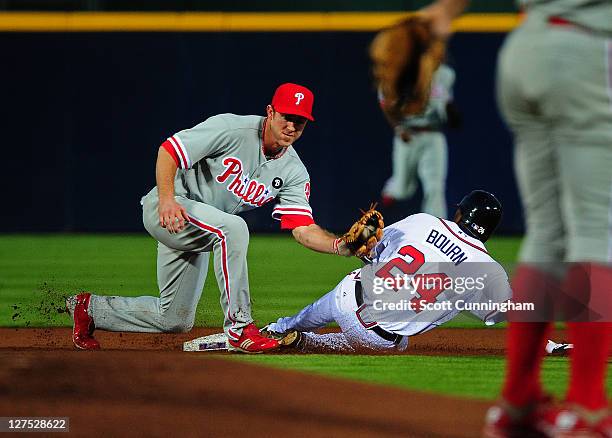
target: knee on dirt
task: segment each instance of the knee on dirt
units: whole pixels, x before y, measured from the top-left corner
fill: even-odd
[[[164,318],[162,322],[162,330],[166,333],[186,333],[192,330],[194,323],[193,319],[189,320],[173,318]]]

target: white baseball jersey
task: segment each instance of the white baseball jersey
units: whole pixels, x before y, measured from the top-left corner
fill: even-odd
[[[387,331],[402,335],[411,336],[434,328],[450,320],[463,310],[468,310],[486,323],[491,324],[503,318],[503,314],[490,310],[490,303],[502,303],[508,301],[512,294],[505,270],[488,253],[486,248],[482,242],[464,233],[455,222],[442,219],[423,213],[419,213],[408,217],[385,228],[383,240],[375,247],[372,268],[377,277],[390,277],[405,273],[414,280],[412,289],[405,291],[406,295],[415,305],[415,309],[402,310],[401,317],[385,321],[377,321],[379,326]],[[435,303],[453,303],[445,308],[433,308]],[[451,286],[446,289],[439,287],[427,287],[428,284]],[[442,280],[437,283],[427,283],[427,279]],[[423,308],[421,303],[429,305]],[[365,277],[361,280],[365,285]]]

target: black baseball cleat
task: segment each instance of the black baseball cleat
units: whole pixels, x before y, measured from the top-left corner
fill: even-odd
[[[260,329],[260,333],[264,336],[269,337],[267,338],[277,339],[277,340],[281,339],[284,335],[283,333],[272,330],[270,327],[273,323],[271,322],[266,325]]]
[[[283,338],[279,340],[279,344],[283,347],[295,348],[298,349],[302,346],[303,335],[300,331],[293,331],[287,332]]]
[[[277,332],[270,329],[271,322],[260,330],[261,334],[269,338],[277,340],[281,347],[300,348],[302,343],[303,336],[301,332],[294,330],[289,331],[285,332]]]

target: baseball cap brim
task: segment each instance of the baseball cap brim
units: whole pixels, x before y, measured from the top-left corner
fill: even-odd
[[[289,107],[286,107],[281,105],[277,105],[273,108],[279,112],[285,114],[297,115],[305,118],[311,121],[315,120],[313,116],[309,113],[308,112],[297,109],[293,106]]]

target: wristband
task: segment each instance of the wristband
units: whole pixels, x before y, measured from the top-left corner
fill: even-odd
[[[339,238],[338,238],[333,241],[333,248],[334,254],[339,255],[339,243],[341,239]]]

